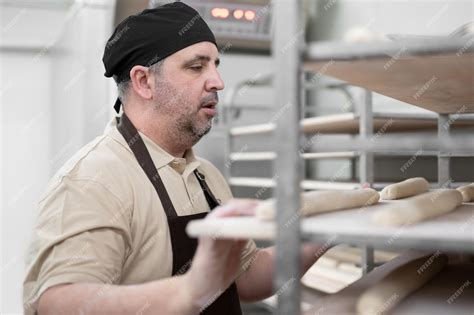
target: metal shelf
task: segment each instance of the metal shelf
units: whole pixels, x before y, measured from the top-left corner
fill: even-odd
[[[235,152],[230,154],[229,159],[233,161],[261,161],[274,160],[277,156],[276,152],[272,151],[265,152]],[[319,159],[342,158],[353,158],[358,156],[358,153],[353,151],[347,152],[317,152],[305,153],[301,154],[302,158],[307,160],[314,159]]]
[[[301,180],[301,188],[305,190],[327,190],[331,189],[336,190],[350,190],[354,189],[361,188],[361,184],[358,182],[345,182],[327,181],[305,180]],[[277,183],[275,179],[269,178],[243,177],[232,177],[228,179],[228,183],[232,186],[253,187],[260,187],[275,188]]]
[[[334,181],[302,180],[300,185],[303,190],[349,190],[362,188],[367,186],[359,182],[348,182]],[[230,186],[250,187],[263,188],[276,188],[276,180],[272,178],[250,177],[231,177],[227,180]],[[379,190],[383,189],[386,186],[394,183],[382,182],[375,182],[371,184],[372,188]],[[454,188],[471,184],[471,182],[458,182],[452,183],[452,187]],[[430,188],[434,189],[438,187],[438,183],[430,183]]]
[[[453,212],[411,226],[393,227],[383,227],[377,226],[371,222],[371,218],[374,213],[384,208],[387,204],[401,201],[381,201],[378,205],[367,207],[327,213],[300,219],[302,237],[305,239],[324,243],[329,241],[333,244],[345,244],[362,245],[384,249],[412,249],[454,252],[467,252],[474,253],[474,203],[464,204]],[[191,222],[187,229],[188,233],[193,236],[212,236],[218,238],[248,238],[266,240],[274,240],[276,224],[272,221],[263,221],[254,217],[236,217],[207,220],[199,220]],[[294,224],[297,217],[292,221],[288,221],[287,225]],[[440,231],[449,231],[449,233],[440,233]]]
[[[350,159],[360,157],[360,152],[356,151],[339,151],[337,152],[314,152],[302,153],[301,156],[304,160],[333,159]],[[274,160],[278,157],[275,151],[262,151],[260,152],[234,152],[229,155],[229,160],[234,161],[265,161]],[[435,157],[439,155],[439,151],[428,151],[424,150],[412,151],[397,151],[373,152],[374,156],[424,156],[428,156]],[[454,152],[452,153],[445,153],[444,156],[455,157],[471,157],[472,154],[460,152]]]
[[[381,113],[373,113],[373,131],[377,132],[383,128],[384,132],[402,132],[424,130],[437,130],[437,115],[421,114]],[[307,134],[321,133],[326,134],[358,134],[360,129],[360,115],[353,113],[338,114],[307,118],[301,120],[302,131]],[[274,131],[277,126],[273,123],[268,123],[264,124],[259,124],[244,126],[234,127],[230,129],[231,136],[237,136],[263,134],[269,133]],[[474,126],[474,117],[460,117],[452,121],[452,127],[459,127]]]

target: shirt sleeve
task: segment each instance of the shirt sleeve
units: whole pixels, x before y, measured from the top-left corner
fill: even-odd
[[[52,286],[60,284],[85,282],[94,283],[114,284],[120,282],[122,267],[131,247],[130,222],[130,210],[109,188],[94,179],[72,179],[65,176],[58,185],[40,203],[40,210],[27,258],[28,271],[24,283],[23,299],[25,314],[34,314],[38,299],[45,290]],[[85,301],[85,307],[94,301]]]

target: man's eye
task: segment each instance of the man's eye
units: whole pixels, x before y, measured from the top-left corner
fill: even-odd
[[[204,67],[201,65],[193,65],[195,66],[190,66],[189,68],[194,71],[199,71]]]

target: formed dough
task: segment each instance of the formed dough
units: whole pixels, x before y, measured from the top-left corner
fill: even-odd
[[[381,192],[381,199],[386,200],[390,200],[403,198],[412,196],[420,194],[426,192],[429,188],[429,184],[427,180],[422,177],[417,177],[415,178],[411,178],[404,181],[386,186]]]
[[[394,226],[407,225],[425,220],[426,219],[450,212],[462,204],[462,196],[459,191],[452,189],[439,189],[434,191],[422,194],[414,197],[399,201],[395,201],[385,206],[380,210],[374,213],[373,220],[376,224],[387,226]]]
[[[443,268],[446,264],[448,260],[447,256],[438,251],[435,253],[412,260],[403,265],[395,269],[386,276],[378,283],[367,290],[360,296],[356,304],[357,314],[362,315],[387,314],[407,296],[421,287],[437,275]]]
[[[361,189],[342,191],[314,191],[306,192],[301,194],[301,203],[302,207],[299,212],[300,215],[307,216],[318,213],[352,208],[373,205],[379,201],[379,193],[373,189],[365,188],[366,189]],[[269,199],[260,203],[256,210],[256,216],[261,219],[268,220],[274,219],[275,215],[275,199]]]
[[[457,188],[458,191],[460,191],[463,197],[463,202],[469,202],[474,201],[474,183],[471,184],[463,186]]]

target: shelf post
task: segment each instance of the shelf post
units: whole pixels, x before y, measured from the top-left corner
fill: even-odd
[[[450,157],[448,153],[444,148],[443,141],[449,140],[450,132],[450,118],[449,114],[439,114],[438,119],[438,136],[440,147],[438,154],[438,183],[439,187],[449,188],[451,179],[450,176]]]
[[[277,182],[276,192],[277,208],[276,261],[276,277],[274,277],[274,291],[278,298],[278,306],[277,315],[300,314],[300,230],[298,210],[299,206],[300,183],[302,175],[302,163],[299,151],[300,128],[299,128],[301,101],[301,55],[304,32],[303,23],[299,24],[300,6],[300,1],[274,1],[273,6],[275,22],[274,38],[272,49],[274,60],[274,68],[279,70],[275,72],[274,85],[275,97],[274,101],[277,111],[274,120],[277,124],[276,133],[278,156],[274,165]]]
[[[359,124],[359,134],[361,139],[367,141],[376,141],[377,138],[373,136],[373,115],[372,92],[368,90],[363,90],[362,99],[359,103],[359,113],[360,117]],[[365,187],[372,187],[374,180],[374,153],[365,149],[360,152],[359,169],[361,186]],[[366,246],[362,248],[362,260],[363,274],[370,272],[374,267],[374,251],[372,247]]]
[[[373,120],[372,97],[372,92],[368,90],[364,90],[362,97],[362,99],[359,104],[359,113],[360,117],[359,124],[359,132],[361,140],[370,141],[375,141],[378,139],[373,136]],[[360,181],[362,185],[367,186],[372,186],[374,181],[374,160],[373,153],[365,149],[361,151],[360,158]]]

